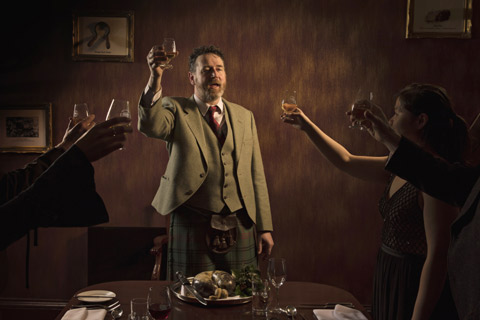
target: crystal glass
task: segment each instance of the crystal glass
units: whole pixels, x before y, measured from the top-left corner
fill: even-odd
[[[162,69],[172,69],[173,65],[170,64],[171,60],[175,58],[177,53],[175,40],[172,38],[165,38],[161,46],[156,46],[157,48],[161,48],[160,47],[164,50],[166,58],[165,62],[160,65]]]
[[[292,91],[288,90],[284,93],[284,95],[282,99],[282,110],[286,113],[290,113],[294,111],[297,107],[296,91]]]
[[[112,101],[107,114],[106,119],[107,120],[117,117],[125,117],[131,119],[131,115],[129,105],[129,101],[126,100],[112,99]],[[124,151],[125,146],[119,149]],[[126,125],[130,127],[130,124]],[[117,126],[122,126],[121,124]]]
[[[271,283],[276,289],[276,306],[270,312],[277,313],[282,313],[283,311],[279,305],[279,288],[283,285],[286,280],[287,273],[286,266],[286,260],[283,258],[269,258],[268,263],[267,272],[268,278]]]
[[[361,130],[365,130],[366,128],[362,123],[365,119],[364,112],[369,109],[369,105],[373,100],[373,91],[365,91],[359,90],[353,103],[350,111],[350,115],[352,123],[349,127],[353,129],[357,128]]]
[[[129,105],[129,101],[116,99],[112,99],[112,101],[107,114],[106,119],[107,120],[117,117],[126,117],[131,119],[131,115]]]
[[[74,105],[73,115],[72,120],[74,125],[75,125],[81,121],[88,117],[89,113],[88,107],[87,103],[77,103],[75,104]]]
[[[148,306],[148,310],[151,317],[156,320],[164,320],[168,319],[171,309],[171,299],[170,292],[168,286],[154,286],[149,288],[147,302]]]
[[[132,298],[130,302],[131,312],[128,318],[130,320],[150,320],[149,313],[147,307],[147,299],[145,298]]]
[[[267,309],[269,301],[270,296],[270,292],[269,281],[266,279],[260,279],[260,278],[252,281],[252,315],[267,316]]]

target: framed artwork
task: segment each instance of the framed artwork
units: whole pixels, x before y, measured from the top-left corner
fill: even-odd
[[[406,38],[471,38],[471,30],[472,0],[408,0],[407,11],[407,23]]]
[[[52,138],[52,106],[49,102],[45,104],[13,106],[0,106],[0,152],[27,153],[44,153],[53,147]]]
[[[74,61],[103,61],[134,62],[134,14],[130,11],[125,12],[93,14],[91,13],[73,13],[73,48],[72,55]]]

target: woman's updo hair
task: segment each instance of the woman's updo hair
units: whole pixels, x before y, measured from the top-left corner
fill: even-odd
[[[396,96],[404,108],[417,116],[423,113],[428,116],[428,121],[423,129],[422,138],[426,145],[432,149],[432,151],[450,162],[463,162],[468,151],[469,145],[468,130],[466,122],[454,112],[453,107],[445,89],[435,85],[413,83],[402,89]]]

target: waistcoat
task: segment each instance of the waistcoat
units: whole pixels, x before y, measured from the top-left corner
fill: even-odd
[[[223,146],[220,146],[219,142],[206,120],[202,122],[202,127],[204,131],[205,141],[208,146],[204,154],[206,158],[208,170],[207,175],[202,185],[197,191],[186,203],[190,206],[201,208],[210,211],[219,213],[226,205],[231,212],[239,210],[243,207],[239,194],[239,190],[236,173],[234,154],[234,146],[233,133],[227,109],[225,108],[224,123],[227,127],[227,135]]]

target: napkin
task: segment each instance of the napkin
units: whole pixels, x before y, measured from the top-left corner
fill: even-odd
[[[367,320],[367,318],[358,310],[337,304],[333,310],[317,309],[313,310],[315,317],[319,320]]]
[[[71,309],[67,311],[61,319],[62,320],[104,320],[107,312],[105,309],[99,309],[87,310],[87,308],[77,308],[75,309]]]

